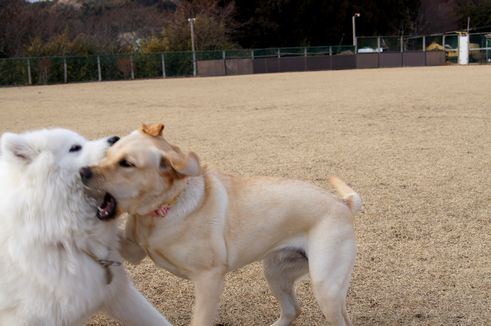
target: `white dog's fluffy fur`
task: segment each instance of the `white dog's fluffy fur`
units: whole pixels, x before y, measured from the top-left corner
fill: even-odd
[[[145,300],[128,279],[123,266],[110,266],[113,276],[112,282],[107,285],[106,270],[85,252],[90,253],[100,259],[122,261],[117,249],[118,243],[116,221],[101,221],[96,218],[96,200],[87,194],[80,181],[79,171],[81,167],[95,163],[102,158],[110,145],[107,139],[88,141],[72,131],[61,129],[52,129],[20,134],[5,133],[1,138],[0,163],[0,325],[81,325],[98,311],[103,310],[113,318],[130,325],[169,325],[166,319]]]

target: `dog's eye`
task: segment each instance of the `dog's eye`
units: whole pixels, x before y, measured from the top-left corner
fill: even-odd
[[[82,148],[82,146],[77,144],[73,145],[72,145],[69,150],[69,152],[77,152],[81,150]]]
[[[135,167],[135,165],[134,164],[130,162],[125,159],[119,161],[119,165],[122,167],[128,168]]]

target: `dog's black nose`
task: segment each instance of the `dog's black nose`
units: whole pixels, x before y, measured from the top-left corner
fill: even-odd
[[[90,179],[93,175],[93,173],[90,167],[82,167],[79,172],[82,179],[82,180],[86,180]]]
[[[114,136],[110,138],[106,141],[111,145],[114,145],[116,142],[120,140],[120,137],[116,136]]]

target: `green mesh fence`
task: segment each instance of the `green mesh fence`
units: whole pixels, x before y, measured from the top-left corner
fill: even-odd
[[[456,35],[446,35],[444,41],[444,45],[445,49],[449,50],[452,49],[458,49],[458,43],[459,45],[458,36]]]
[[[377,52],[379,47],[378,38],[376,37],[359,37],[358,39],[357,37],[357,42],[358,52],[361,53],[372,53]]]
[[[133,56],[133,60],[134,78],[138,79],[159,78],[164,76],[163,70],[162,59],[162,54],[138,54]]]
[[[165,53],[165,62],[166,76],[174,77],[181,76],[193,76],[193,58],[191,52],[173,52],[171,53]]]
[[[212,51],[208,51],[196,52],[197,60],[211,60],[234,59],[250,59],[254,57],[278,57],[278,49],[258,49],[254,50],[246,49],[232,49],[234,50]],[[283,52],[284,50],[280,48],[281,56],[296,55],[303,55],[303,48],[284,48],[287,49],[297,49],[295,50],[291,50],[288,52]]]
[[[254,58],[275,57],[278,57],[279,54],[277,53],[279,52],[277,48],[269,48],[267,49],[255,49],[253,50],[254,54]]]
[[[276,57],[306,56],[333,55],[354,54],[354,47],[349,45],[342,45],[338,46],[330,46],[308,47],[297,47],[279,48],[257,49],[253,50],[253,58]]]
[[[338,46],[332,46],[332,55],[346,55],[355,54],[355,47],[353,46],[345,46],[342,45]]]
[[[199,51],[201,52],[197,52],[196,55],[197,60],[201,61],[202,60],[218,60],[223,59],[223,51]]]
[[[401,37],[399,36],[384,36],[380,37],[380,45],[384,53],[385,52],[401,52]]]
[[[249,59],[253,57],[253,50],[245,49],[236,49],[234,50],[227,50],[225,51],[225,55],[226,59]]]
[[[121,54],[123,55],[109,55],[99,56],[101,71],[101,76],[102,80],[126,80],[131,79],[132,75],[132,67],[133,63],[132,58],[130,55]]]
[[[40,58],[30,58],[31,74],[32,84],[37,85],[64,83],[64,61],[62,57],[44,57]]]
[[[489,39],[489,35],[481,34],[470,34],[469,37],[470,48],[485,48],[487,39]]]
[[[426,51],[443,51],[443,35],[431,35],[426,37]]]
[[[423,45],[424,40],[423,37],[405,37],[403,41],[403,43],[404,51],[408,52],[411,51],[423,51],[424,49],[424,43]]]
[[[491,34],[469,34],[469,63],[491,63]]]
[[[446,57],[446,61],[449,63],[457,63],[458,61],[458,57],[459,53],[458,46],[459,42],[458,39],[458,35],[445,35],[444,39],[443,40],[443,45],[445,52]]]
[[[285,48],[281,48],[279,49],[280,57],[303,56],[304,56],[306,52],[306,48],[300,47],[287,47]]]
[[[98,81],[98,75],[97,56],[85,56],[83,57],[66,57],[67,73],[67,82],[79,82]]]
[[[14,59],[0,59],[0,85],[5,86],[10,85],[14,86],[19,85],[24,85],[29,84],[28,75],[28,59],[20,58]]]
[[[78,82],[122,80],[188,76],[193,76],[193,52],[167,52],[165,53],[143,54],[138,53],[128,54],[109,54],[85,56],[62,56],[27,58],[6,58],[0,59],[0,86],[17,85],[40,85]],[[196,61],[236,59],[280,58],[284,57],[307,56],[351,55],[355,53],[355,47],[350,45],[341,45],[337,46],[293,47],[256,49],[237,49],[218,51],[196,51]],[[447,62],[455,64],[458,60],[458,37],[455,33],[445,35],[414,36],[402,38],[402,51],[445,51]],[[401,52],[401,36],[381,36],[379,37],[358,37],[357,42],[358,53],[383,52]],[[491,35],[485,34],[471,34],[469,45],[469,59],[471,63],[491,63]]]
[[[332,53],[332,48],[329,46],[320,46],[316,47],[311,47],[307,48],[307,56],[314,56],[327,55],[331,55]]]

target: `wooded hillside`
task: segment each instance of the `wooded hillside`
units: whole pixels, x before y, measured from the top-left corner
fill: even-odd
[[[305,46],[350,44],[352,39],[351,17],[356,12],[361,12],[361,17],[357,18],[357,35],[392,35],[443,32],[465,28],[467,16],[471,16],[472,26],[491,26],[491,0],[340,0],[196,0],[62,0],[29,2],[22,0],[0,0],[0,57],[111,53],[136,51],[145,52],[190,50],[190,38],[188,17],[196,17],[196,38],[198,50],[292,46]]]

